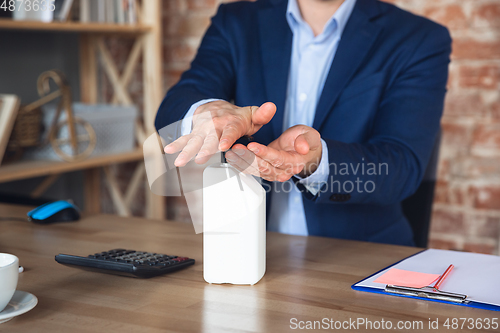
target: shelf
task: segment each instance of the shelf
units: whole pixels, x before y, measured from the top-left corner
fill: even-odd
[[[37,21],[15,21],[11,19],[0,19],[0,29],[18,30],[41,31],[68,32],[94,33],[101,34],[125,34],[136,35],[145,33],[151,30],[151,27],[144,25],[111,24],[109,23],[92,23],[70,22],[49,22],[49,23]]]
[[[139,161],[143,159],[143,154],[142,149],[136,149],[136,150],[128,152],[110,155],[91,157],[82,161],[72,162],[67,162],[51,160],[23,161],[8,164],[0,166],[0,183],[5,182],[47,175],[56,174],[86,169],[120,163],[136,161]]]

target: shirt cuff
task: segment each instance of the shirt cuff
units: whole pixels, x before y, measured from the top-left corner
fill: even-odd
[[[323,184],[327,183],[329,175],[329,171],[328,148],[326,142],[321,138],[322,148],[322,154],[319,166],[310,176],[303,178],[297,175],[294,176],[299,180],[298,182],[304,185],[309,192],[314,195],[318,193],[321,188]]]
[[[192,121],[194,113],[198,107],[207,103],[220,100],[221,99],[204,99],[192,105],[184,117],[182,121],[181,128],[181,135],[183,136],[191,133],[192,127]]]

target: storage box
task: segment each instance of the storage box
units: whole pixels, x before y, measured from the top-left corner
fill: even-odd
[[[138,113],[137,107],[133,105],[129,106],[113,105],[101,104],[91,105],[80,103],[74,103],[73,108],[74,116],[89,122],[96,134],[96,146],[90,156],[95,156],[120,153],[134,150],[135,146],[135,126]],[[27,149],[23,156],[23,159],[36,160],[60,160],[50,144],[40,147]],[[54,118],[55,111],[55,107],[48,107],[44,109],[43,123],[45,128],[44,137],[45,138]],[[60,132],[65,138],[69,137],[67,131],[67,126]],[[69,154],[71,150],[68,144],[63,150]],[[76,133],[80,135],[84,133],[81,128],[78,128]],[[64,111],[58,121],[66,119]],[[82,150],[86,146],[81,146]]]

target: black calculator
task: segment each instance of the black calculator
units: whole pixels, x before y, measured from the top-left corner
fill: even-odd
[[[63,254],[56,255],[55,259],[58,263],[69,266],[87,270],[134,277],[148,278],[172,272],[194,264],[196,260],[185,257],[140,251],[121,249],[114,249],[109,251],[92,254],[85,257]]]

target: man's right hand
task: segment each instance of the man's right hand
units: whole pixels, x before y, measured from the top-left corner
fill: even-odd
[[[259,107],[255,106],[239,107],[225,101],[215,101],[204,104],[198,107],[193,116],[193,127],[191,133],[183,136],[168,145],[164,149],[165,153],[172,154],[181,151],[174,163],[177,167],[185,166],[196,154],[195,162],[199,164],[206,163],[212,155],[219,151],[226,151],[240,138],[246,135],[252,135],[271,120],[276,111],[276,107],[274,103],[268,102],[263,104]]]

